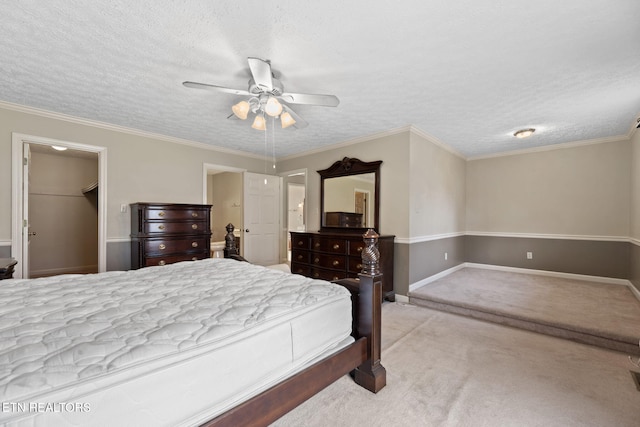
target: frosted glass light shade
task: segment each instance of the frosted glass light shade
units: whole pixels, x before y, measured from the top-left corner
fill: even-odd
[[[232,106],[232,110],[235,115],[239,118],[243,120],[245,120],[247,117],[250,107],[249,103],[246,101],[242,101]]]
[[[265,106],[265,113],[272,117],[276,117],[280,115],[283,109],[283,108],[279,101],[274,97],[269,97],[269,98]]]
[[[258,130],[266,130],[266,122],[265,118],[261,115],[257,115],[251,127]]]
[[[296,123],[296,122],[290,114],[290,113],[285,111],[285,112],[281,114],[280,118],[281,122],[281,125],[283,129],[288,127]]]

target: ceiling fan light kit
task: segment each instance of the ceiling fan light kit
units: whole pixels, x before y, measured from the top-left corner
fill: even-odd
[[[232,106],[232,111],[235,116],[243,120],[247,119],[249,112],[257,114],[251,127],[260,130],[266,130],[265,114],[271,117],[280,118],[282,128],[292,127],[299,129],[306,127],[308,123],[294,112],[288,104],[296,104],[335,107],[339,104],[339,99],[335,95],[303,94],[285,92],[282,83],[274,77],[269,60],[264,60],[259,58],[249,57],[248,62],[252,77],[249,81],[248,90],[235,89],[214,85],[187,81],[183,82],[184,87],[202,89],[250,97],[249,99],[238,102]]]

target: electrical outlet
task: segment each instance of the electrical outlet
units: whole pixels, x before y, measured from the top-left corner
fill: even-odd
[[[122,213],[126,213],[127,211],[127,204],[121,204],[120,208],[120,212]]]
[[[527,252],[526,255],[527,259],[533,259],[533,253],[531,252]]]
[[[446,251],[444,254],[444,259],[447,260],[448,258],[448,254]]]

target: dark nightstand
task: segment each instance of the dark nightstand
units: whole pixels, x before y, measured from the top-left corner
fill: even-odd
[[[13,276],[14,268],[17,263],[16,259],[10,258],[0,258],[0,280],[5,279],[11,279]]]

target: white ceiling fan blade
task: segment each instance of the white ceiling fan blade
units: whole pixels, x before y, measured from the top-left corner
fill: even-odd
[[[304,128],[308,126],[308,122],[307,122],[303,119],[289,107],[284,107],[284,111],[288,112],[295,121],[293,125],[294,128],[300,129]]]
[[[184,87],[199,89],[209,90],[217,92],[227,93],[237,95],[244,95],[248,96],[252,94],[246,90],[235,89],[214,85],[207,84],[188,81],[183,82]]]
[[[264,90],[264,91],[269,92],[273,90],[273,86],[271,66],[269,62],[259,58],[249,57],[248,60],[249,65],[255,84]]]
[[[286,92],[281,95],[281,98],[288,103],[297,104],[315,105],[322,106],[334,107],[338,106],[340,101],[337,97],[333,95],[311,94],[302,94]]]

